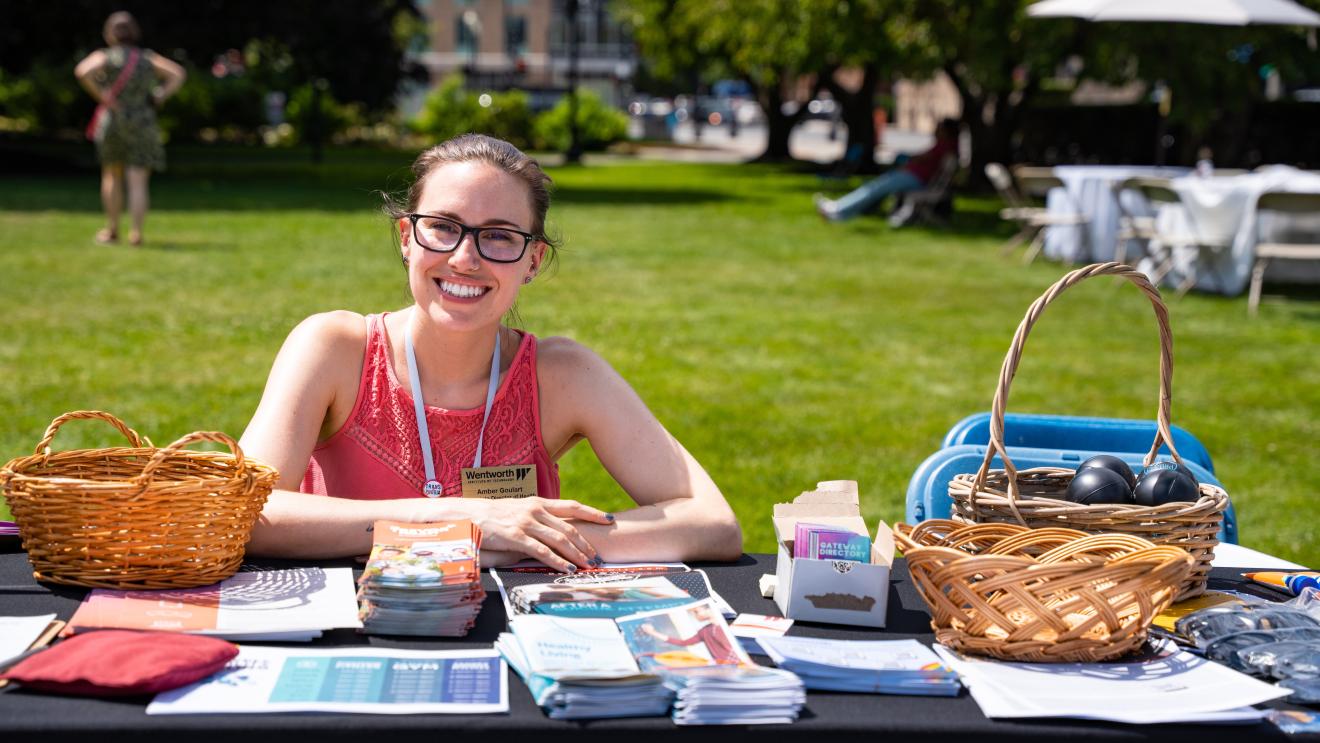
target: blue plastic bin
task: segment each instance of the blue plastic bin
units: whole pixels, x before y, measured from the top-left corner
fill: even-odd
[[[1013,447],[1113,453],[1122,452],[1135,452],[1143,455],[1148,452],[1156,434],[1156,423],[1152,420],[1080,417],[1053,415],[1005,413],[1005,446]],[[971,445],[988,445],[990,438],[990,412],[969,415],[954,425],[945,436],[942,446]],[[1212,474],[1214,469],[1210,454],[1194,435],[1177,425],[1170,425],[1174,443],[1185,462],[1195,463]],[[1167,446],[1161,446],[1161,453],[1168,454]]]

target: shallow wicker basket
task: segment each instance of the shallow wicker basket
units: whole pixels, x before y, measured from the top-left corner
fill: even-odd
[[[235,440],[220,432],[196,432],[158,450],[115,417],[100,411],[76,411],[60,416],[50,424],[34,455],[13,459],[0,470],[0,483],[38,580],[83,586],[128,589],[181,588],[213,584],[234,574],[240,567],[250,532],[279,474],[272,468],[244,456]],[[60,426],[73,419],[103,419],[127,437],[131,447],[50,452],[49,446]],[[187,451],[185,445],[205,440],[226,445],[232,453]]]
[[[1144,461],[1148,465],[1154,462],[1161,446],[1166,444],[1174,460],[1181,463],[1170,429],[1172,362],[1172,338],[1166,309],[1158,292],[1141,273],[1128,266],[1112,262],[1084,267],[1067,274],[1032,304],[1018,328],[1002,366],[992,408],[990,442],[978,473],[957,475],[949,484],[953,519],[968,523],[1008,522],[1033,527],[1067,527],[1093,533],[1123,532],[1188,551],[1196,562],[1182,583],[1176,601],[1204,593],[1225,510],[1230,503],[1223,488],[1202,483],[1199,500],[1150,507],[1127,504],[1083,505],[1063,499],[1075,471],[1061,468],[1036,468],[1019,472],[1009,457],[1004,442],[1004,415],[1007,398],[1028,334],[1042,312],[1065,289],[1088,278],[1107,275],[1122,276],[1141,288],[1153,307],[1160,333],[1160,391],[1156,417],[1157,433]],[[989,469],[996,454],[1002,458],[1004,469]]]
[[[1193,558],[1185,551],[1124,534],[1089,534],[1064,528],[1031,529],[1011,524],[966,525],[947,519],[932,519],[915,526],[899,523],[894,530],[916,587],[930,608],[937,641],[957,651],[1015,661],[1044,662],[1093,662],[1116,658],[1138,649],[1145,642],[1150,622],[1172,602],[1178,586],[1192,568]]]

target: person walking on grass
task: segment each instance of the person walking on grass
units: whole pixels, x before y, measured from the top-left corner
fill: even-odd
[[[831,200],[820,194],[813,196],[817,212],[827,221],[844,221],[856,217],[872,208],[889,195],[924,189],[940,171],[946,158],[958,154],[959,122],[954,119],[943,119],[937,127],[934,144],[930,149],[913,157],[896,160],[896,167],[864,184],[837,200]]]
[[[372,547],[376,519],[417,522],[469,519],[482,530],[482,567],[504,565],[530,557],[565,573],[609,562],[731,560],[741,555],[741,533],[734,513],[706,471],[662,425],[618,372],[593,351],[565,337],[540,339],[503,323],[524,287],[542,273],[555,248],[546,233],[549,177],[511,143],[470,133],[423,151],[412,166],[416,179],[403,202],[386,206],[413,301],[398,311],[365,316],[344,310],[310,316],[291,332],[274,362],[261,402],[240,441],[243,452],[276,468],[281,476],[254,529],[249,554],[314,559],[366,554]],[[612,515],[561,495],[557,460],[583,440],[636,506]]]
[[[141,245],[149,198],[148,185],[151,171],[165,168],[165,156],[155,112],[184,82],[186,73],[180,65],[149,50],[138,47],[140,36],[138,24],[131,14],[121,11],[110,15],[104,24],[103,35],[108,48],[96,50],[77,64],[74,74],[80,84],[99,105],[88,135],[95,143],[102,168],[100,191],[107,225],[95,234],[96,243],[107,244],[118,243],[120,217],[125,201],[125,189],[132,225],[128,240],[131,245]]]

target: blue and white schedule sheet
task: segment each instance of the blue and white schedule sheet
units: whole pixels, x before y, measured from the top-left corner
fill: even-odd
[[[148,707],[148,714],[323,712],[386,714],[447,713],[461,714],[508,713],[506,663],[495,650],[425,651],[378,648],[345,648],[305,649],[241,646],[240,653],[220,672],[199,682],[158,695]]]

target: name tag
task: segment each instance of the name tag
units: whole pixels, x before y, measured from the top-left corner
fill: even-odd
[[[461,473],[462,495],[466,498],[517,498],[534,497],[538,496],[535,464],[519,464],[492,467],[464,468]]]

